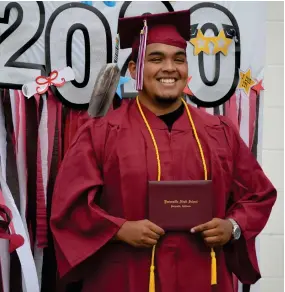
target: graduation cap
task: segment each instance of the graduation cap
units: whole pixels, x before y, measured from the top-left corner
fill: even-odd
[[[137,55],[136,89],[137,91],[142,90],[143,84],[143,74],[146,46],[153,43],[159,43],[178,47],[186,50],[188,40],[190,40],[190,9],[181,11],[157,14],[150,14],[136,17],[120,18],[119,20],[118,29],[120,40],[120,49],[132,48],[132,54],[133,58]]]

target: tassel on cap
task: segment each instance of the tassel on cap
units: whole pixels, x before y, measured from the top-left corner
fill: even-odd
[[[141,91],[143,87],[143,81],[144,63],[146,47],[146,43],[147,39],[148,31],[147,21],[145,19],[144,21],[144,26],[140,34],[140,43],[139,47],[137,63],[136,78],[136,89],[137,91]]]
[[[155,250],[156,246],[154,245],[152,249],[152,254],[150,270],[149,287],[149,292],[155,292],[155,272],[154,274],[155,267],[154,262],[155,254]]]

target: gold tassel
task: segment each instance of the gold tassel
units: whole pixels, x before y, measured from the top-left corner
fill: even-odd
[[[211,248],[211,285],[216,285],[217,283],[217,272],[216,257],[215,252],[213,248]]]
[[[155,244],[152,249],[152,254],[150,270],[149,288],[149,292],[155,292],[155,276],[154,272],[155,268],[154,262],[155,254],[155,246],[156,248]]]

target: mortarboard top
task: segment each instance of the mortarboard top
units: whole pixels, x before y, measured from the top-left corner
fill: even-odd
[[[190,10],[184,10],[182,11],[172,12],[156,14],[152,14],[134,17],[123,18],[119,19],[118,30],[120,38],[120,48],[123,49],[129,48],[138,49],[139,45],[139,39],[141,31],[144,26],[144,21],[146,20],[149,31],[148,30],[147,44],[156,43],[160,43],[172,45],[175,45],[179,47],[186,47],[186,41],[190,40]]]

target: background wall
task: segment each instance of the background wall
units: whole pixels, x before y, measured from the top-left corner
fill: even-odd
[[[260,292],[284,292],[284,270],[283,266],[284,256],[284,119],[284,23],[284,2],[268,2],[267,6],[266,41],[267,45],[266,50],[266,62],[264,86],[265,87],[263,112],[262,155],[261,160],[264,170],[278,190],[278,198],[272,212],[272,215],[266,227],[260,237],[259,245],[260,251],[260,266],[263,278],[260,281]]]

